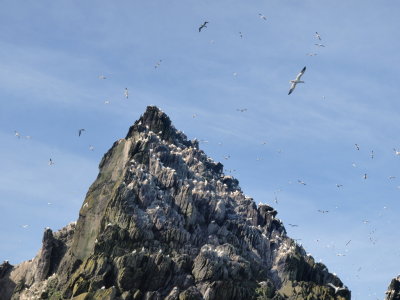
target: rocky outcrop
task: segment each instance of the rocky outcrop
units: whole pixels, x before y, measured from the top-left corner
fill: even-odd
[[[101,160],[99,175],[88,191],[77,222],[55,233],[46,228],[41,251],[35,259],[14,267],[3,264],[0,268],[0,294],[5,291],[0,300],[36,297],[43,299],[161,299],[178,300],[201,299],[259,299],[313,299],[317,300],[350,299],[350,292],[346,290],[336,293],[327,283],[343,286],[339,278],[328,272],[327,268],[306,254],[303,248],[286,235],[286,231],[275,210],[267,205],[256,205],[252,199],[244,195],[236,179],[223,174],[223,164],[214,161],[201,150],[197,141],[191,141],[181,132],[175,129],[167,115],[152,105],[137,122],[130,128],[126,137],[116,142]]]
[[[392,280],[390,284],[386,293],[386,300],[400,300],[400,276],[398,276]]]

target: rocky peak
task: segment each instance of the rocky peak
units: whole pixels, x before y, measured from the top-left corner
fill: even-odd
[[[148,106],[144,114],[135,123],[129,130],[127,135],[125,139],[128,139],[134,135],[135,133],[152,132],[158,135],[162,139],[178,146],[198,147],[198,143],[195,141],[188,141],[187,137],[183,132],[179,131],[173,126],[171,121],[169,117],[161,110],[155,106]]]
[[[81,208],[76,226],[54,233],[49,229],[45,231],[42,248],[35,260],[26,264],[35,266],[29,276],[22,276],[26,263],[13,268],[3,277],[16,285],[10,295],[17,297],[28,296],[40,289],[46,299],[167,299],[171,300],[200,299],[313,299],[327,300],[338,299],[351,299],[349,290],[337,295],[327,283],[343,286],[342,282],[323,265],[314,261],[301,246],[287,236],[286,231],[276,212],[271,206],[264,204],[257,206],[252,198],[245,196],[241,190],[237,179],[224,175],[222,164],[214,161],[203,152],[195,141],[189,141],[183,133],[175,129],[167,115],[154,106],[149,106],[146,111],[130,129],[125,139],[118,140],[102,158],[98,177],[89,189]],[[12,291],[11,284],[3,283]]]

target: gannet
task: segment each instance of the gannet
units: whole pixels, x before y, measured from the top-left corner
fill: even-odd
[[[293,91],[295,88],[298,82],[299,83],[303,83],[305,82],[300,80],[302,75],[303,75],[306,69],[306,67],[304,67],[301,71],[296,77],[294,80],[290,80],[291,85],[288,95],[290,95]]]

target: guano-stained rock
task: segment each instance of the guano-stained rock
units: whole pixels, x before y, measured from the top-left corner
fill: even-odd
[[[222,164],[214,161],[201,150],[197,141],[191,141],[181,132],[175,129],[167,115],[156,107],[150,105],[144,114],[129,130],[125,138],[116,142],[104,156],[99,166],[99,175],[90,188],[80,210],[78,221],[55,233],[47,228],[44,234],[42,249],[34,259],[15,266],[5,263],[0,266],[0,300],[38,298],[34,299],[110,299],[227,300],[252,299],[263,300],[298,299],[339,300],[350,299],[350,290],[336,294],[327,284],[343,285],[339,278],[328,272],[327,268],[306,254],[305,250],[286,235],[286,231],[275,210],[266,204],[257,206],[251,198],[245,196],[241,190],[237,179],[224,175]]]

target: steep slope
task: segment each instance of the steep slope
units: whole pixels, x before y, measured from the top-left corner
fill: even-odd
[[[336,293],[327,283],[343,286],[342,282],[322,264],[316,262],[293,240],[288,237],[281,221],[276,218],[277,212],[268,205],[256,205],[253,200],[243,194],[236,179],[223,174],[223,166],[209,158],[199,147],[198,142],[188,140],[183,133],[175,129],[167,115],[151,105],[141,117],[130,129],[126,137],[116,142],[101,160],[99,175],[90,188],[79,213],[78,221],[55,233],[48,229],[44,233],[42,249],[34,259],[14,267],[6,263],[0,266],[0,300],[11,299],[105,299],[167,299],[171,300],[208,299],[313,299],[317,300],[350,299],[350,292],[346,290]]]

